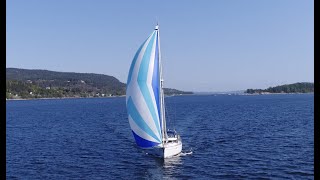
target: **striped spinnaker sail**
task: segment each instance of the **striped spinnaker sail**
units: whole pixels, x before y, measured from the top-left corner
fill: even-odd
[[[159,51],[159,32],[157,27],[140,47],[136,53],[131,64],[127,80],[126,99],[126,103],[129,122],[133,135],[138,146],[145,148],[154,147],[162,143],[160,100],[160,74]]]

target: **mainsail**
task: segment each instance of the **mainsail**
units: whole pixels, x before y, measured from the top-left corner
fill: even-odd
[[[129,122],[133,135],[138,146],[145,148],[157,146],[162,143],[162,128],[161,92],[162,91],[161,86],[160,72],[161,65],[159,61],[159,31],[157,26],[155,29],[140,47],[136,53],[131,64],[127,80],[126,99],[126,103]]]

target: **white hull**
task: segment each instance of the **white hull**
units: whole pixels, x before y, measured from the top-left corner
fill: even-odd
[[[164,144],[163,154],[163,158],[167,158],[180,154],[182,150],[182,142],[180,141],[178,142],[176,142]]]
[[[173,142],[165,143],[163,146],[150,149],[145,149],[145,153],[146,152],[149,154],[157,156],[163,158],[168,158],[172,157],[181,153],[182,149],[182,142],[180,141],[176,142]]]

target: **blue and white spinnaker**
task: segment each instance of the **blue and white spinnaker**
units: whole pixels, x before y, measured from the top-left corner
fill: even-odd
[[[139,147],[145,148],[149,148],[160,145],[162,142],[161,117],[161,99],[160,74],[159,51],[159,30],[156,28],[140,47],[136,53],[131,64],[127,80],[126,101],[129,123],[133,133],[136,142]]]

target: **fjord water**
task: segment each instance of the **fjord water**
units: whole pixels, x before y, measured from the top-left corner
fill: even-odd
[[[183,154],[179,157],[163,160],[145,154],[135,146],[134,140],[128,123],[124,97],[112,98],[67,99],[13,101],[7,101],[6,136],[6,179],[210,179],[286,179],[290,178],[299,179],[314,179],[314,94],[286,94],[284,95],[268,95],[246,96],[233,95],[191,96],[177,96],[165,98],[168,115],[168,127],[174,127],[181,134],[183,145]]]

